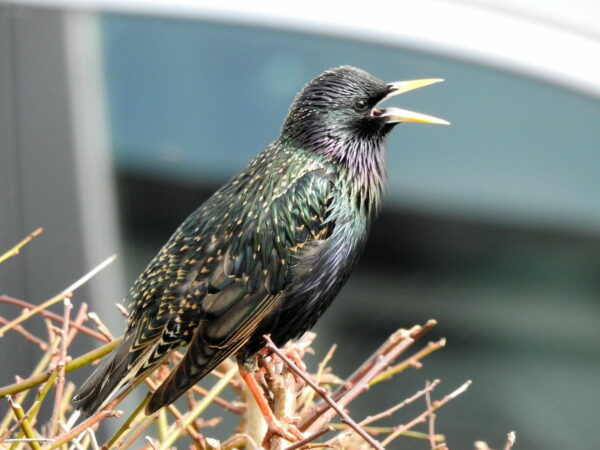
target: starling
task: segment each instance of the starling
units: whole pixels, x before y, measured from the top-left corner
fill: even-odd
[[[270,334],[273,341],[280,346],[311,328],[330,304],[350,275],[364,247],[370,225],[379,207],[385,179],[385,138],[397,123],[406,122],[448,124],[445,120],[397,108],[381,108],[380,104],[389,97],[441,81],[431,79],[386,83],[357,68],[342,66],[325,72],[307,84],[293,102],[279,137],[255,158],[237,175],[217,191],[183,222],[135,282],[128,295],[129,313],[127,327],[122,343],[101,363],[75,395],[74,404],[84,412],[93,413],[119,389],[152,372],[176,349],[187,345],[184,357],[152,396],[146,409],[149,414],[174,401],[228,357],[235,354],[242,366],[247,365],[264,345],[263,334]]]

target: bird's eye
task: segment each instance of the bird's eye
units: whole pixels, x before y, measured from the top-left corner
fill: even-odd
[[[363,99],[359,99],[361,100],[357,100],[354,104],[354,109],[357,111],[364,111],[367,109],[368,105],[367,101]]]

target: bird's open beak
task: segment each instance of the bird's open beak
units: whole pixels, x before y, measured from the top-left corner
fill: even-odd
[[[386,118],[388,123],[410,122],[425,123],[449,125],[450,123],[443,119],[432,116],[394,107],[390,107],[383,109],[373,108],[372,115]],[[383,102],[393,96],[436,83],[444,81],[442,79],[422,79],[418,80],[401,81],[388,84],[390,91],[379,103]]]

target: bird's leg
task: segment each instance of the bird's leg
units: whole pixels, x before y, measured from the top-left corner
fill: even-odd
[[[289,345],[282,349],[280,349],[284,354],[287,357],[299,368],[303,371],[306,371],[306,366],[303,360],[305,349],[299,347],[293,344],[294,345]],[[263,348],[258,352],[258,356],[264,359],[275,354],[267,348]]]
[[[304,350],[299,348],[294,345],[291,345],[284,349],[283,351],[286,357],[288,357],[301,371],[305,372],[307,368],[303,360]]]
[[[285,348],[281,350],[285,356],[289,358],[301,371],[306,372],[307,367],[303,360],[303,358],[305,351],[303,348],[299,348],[295,345],[290,345]],[[274,353],[265,348],[258,353],[258,357],[264,360],[268,357],[277,357]],[[294,372],[292,371],[295,379],[298,386],[298,390],[301,390],[305,385],[304,380]]]
[[[263,446],[269,442],[274,433],[291,442],[295,442],[304,438],[303,434],[297,429],[296,425],[289,420],[284,419],[280,421],[274,414],[257,381],[253,373],[246,370],[242,364],[239,364],[239,371],[240,375],[247,385],[249,390],[254,398],[268,426],[268,431],[263,442]]]

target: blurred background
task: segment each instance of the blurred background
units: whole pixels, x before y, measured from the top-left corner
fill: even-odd
[[[397,128],[388,143],[389,178],[387,199],[357,272],[316,328],[319,358],[334,341],[342,345],[331,364],[344,377],[396,329],[435,318],[440,322],[430,338],[448,337],[448,347],[428,358],[422,371],[414,371],[376,388],[354,403],[350,411],[356,419],[390,406],[421,388],[425,379],[441,378],[440,396],[472,378],[471,390],[439,411],[436,427],[453,449],[469,448],[480,438],[498,448],[509,430],[516,430],[519,449],[600,448],[600,350],[600,64],[600,5],[592,1],[487,0],[392,2],[363,7],[345,2],[286,2],[96,1],[60,1],[0,2],[0,249],[7,249],[36,227],[43,226],[46,232],[19,256],[0,266],[0,291],[38,303],[55,294],[111,254],[118,253],[119,260],[75,295],[75,302],[88,301],[118,335],[124,325],[113,304],[123,299],[131,283],[176,227],[200,203],[276,137],[292,99],[306,82],[327,68],[347,64],[358,66],[387,81],[442,76],[444,83],[395,98],[390,104],[446,118],[452,127],[405,124]],[[27,375],[39,355],[18,337],[6,336],[1,343],[0,385],[12,382],[15,373]],[[427,444],[404,439],[395,448],[426,448]],[[17,311],[0,306],[1,315],[13,317]],[[400,423],[411,417],[397,416],[389,423]],[[81,352],[92,344],[80,343]]]

